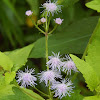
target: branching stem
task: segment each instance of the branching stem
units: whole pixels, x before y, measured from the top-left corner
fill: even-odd
[[[41,33],[45,34],[45,32],[41,29],[38,27],[38,24],[37,26],[33,19],[31,15],[30,17],[32,21],[32,22],[35,26]]]

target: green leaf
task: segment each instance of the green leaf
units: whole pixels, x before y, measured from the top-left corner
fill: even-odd
[[[70,55],[76,65],[76,66],[83,75],[84,79],[85,77],[85,83],[86,81],[87,85],[92,92],[95,88],[96,89],[100,82],[99,78],[94,70],[88,63],[83,60],[82,60],[75,56],[71,54],[72,55]]]
[[[83,100],[100,100],[100,96],[96,96],[98,95],[94,96],[85,97]]]
[[[68,96],[62,98],[61,100],[83,100],[83,96],[80,94],[80,90],[74,90],[74,94],[73,92],[70,97]]]
[[[13,63],[11,59],[3,53],[1,51],[0,54],[0,66],[3,67],[4,70],[11,71],[12,66],[13,68]]]
[[[100,12],[100,0],[93,0],[93,1],[86,3],[86,5],[89,9],[90,8],[94,10],[97,10],[97,12]]]
[[[0,73],[0,86],[5,85],[5,76],[2,76],[4,75]]]
[[[61,54],[71,53],[82,54],[84,51],[87,44],[89,37],[90,39],[91,33],[92,33],[94,28],[96,25],[98,18],[99,17],[88,17],[90,18],[86,18],[76,22],[67,27],[64,27],[62,30],[64,31],[56,32],[51,36],[49,37],[48,41],[49,55],[51,55],[52,51],[55,52],[59,52],[60,50]],[[45,57],[45,38],[40,38],[42,39],[37,40],[34,45],[34,47],[29,57],[30,58],[36,58]]]
[[[2,85],[2,86],[0,86],[0,100],[7,100],[7,99],[1,99],[7,96],[7,95],[14,95],[14,93],[13,94],[12,88],[14,85]],[[9,99],[8,100],[9,100]]]
[[[34,44],[30,44],[32,45],[29,45],[23,48],[16,50],[15,50],[11,52],[7,52],[4,54],[7,54],[11,60],[12,60],[14,64],[13,71],[16,71],[20,68],[26,64],[28,57],[32,48],[33,48]]]
[[[99,86],[95,89],[98,94],[100,94],[100,83]]]
[[[100,19],[93,33],[92,39],[88,47],[87,56],[85,58],[86,62],[87,62],[92,66],[99,78],[100,80]]]
[[[5,74],[5,80],[6,84],[9,84],[12,80],[13,82],[14,77],[15,79],[16,74],[13,70],[11,73],[7,72]]]

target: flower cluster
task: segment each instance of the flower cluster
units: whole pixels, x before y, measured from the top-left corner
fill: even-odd
[[[71,70],[76,71],[74,72],[78,72],[74,62],[72,60],[69,55],[65,55],[65,58],[61,58],[60,53],[56,54],[53,52],[52,51],[53,55],[51,56],[49,56],[49,62],[48,60],[47,64],[49,67],[50,68],[53,70],[58,69],[60,71],[61,71],[67,72],[67,76],[69,73],[71,76]]]
[[[74,87],[72,87],[72,85],[71,81],[68,80],[70,79],[62,79],[61,74],[60,76],[61,71],[65,71],[64,72],[71,75],[71,70],[75,71],[76,72],[77,72],[77,68],[76,68],[75,64],[69,56],[70,55],[65,55],[65,58],[61,58],[60,53],[56,54],[53,52],[53,55],[49,56],[49,61],[47,63],[47,67],[48,65],[50,69],[49,71],[41,72],[40,77],[40,82],[44,81],[47,87],[48,80],[51,84],[51,90],[54,90],[55,95],[53,96],[55,97],[59,97],[60,99],[65,96],[67,95],[70,96],[70,92],[71,94]],[[63,80],[60,82],[56,81],[56,79],[54,78],[59,78]]]
[[[52,56],[49,56],[49,61],[47,62],[47,66],[49,66],[49,70],[45,71],[43,71],[40,73],[38,73],[38,76],[40,80],[40,83],[43,82],[47,85],[45,86],[51,85],[51,90],[55,93],[54,97],[59,97],[60,99],[65,96],[67,95],[70,96],[70,94],[71,94],[74,87],[73,88],[72,83],[73,82],[69,81],[68,77],[66,80],[66,78],[64,79],[62,78],[61,71],[63,71],[68,74],[71,75],[71,70],[75,71],[76,72],[77,72],[77,68],[76,68],[75,64],[69,56],[70,55],[65,55],[65,58],[61,58],[60,53],[56,54],[55,55],[54,51]],[[36,85],[35,81],[38,79],[33,75],[34,73],[34,69],[32,69],[28,70],[28,68],[24,70],[26,71],[25,72],[21,71],[18,71],[17,75],[18,75],[17,77],[18,81],[17,79],[18,85],[20,82],[22,87],[30,86],[34,86]],[[59,78],[59,79],[63,81],[60,82],[55,79]]]

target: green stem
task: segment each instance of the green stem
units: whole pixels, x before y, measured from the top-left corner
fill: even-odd
[[[52,32],[54,32],[58,25],[56,25],[51,32],[48,33],[49,36]]]
[[[48,62],[48,33],[45,33],[45,38],[46,50],[46,62]],[[50,80],[48,84],[49,84],[49,91],[50,97],[52,100],[52,96],[50,88],[51,88],[50,85]],[[47,70],[49,70],[49,66],[47,64]]]
[[[46,21],[46,27],[45,30],[47,34],[48,32],[48,23],[47,12],[46,13],[46,17],[45,15]]]
[[[48,25],[48,30],[49,28],[51,17],[51,13],[49,18]]]
[[[45,33],[45,40],[46,52],[46,64],[48,61],[48,33]],[[47,64],[47,70],[49,70],[49,66]]]
[[[43,95],[47,97],[51,97],[50,96],[37,89],[37,88],[33,86],[33,88]]]
[[[32,21],[32,22],[38,30],[44,34],[46,33],[37,26],[39,25],[36,25],[36,24],[32,18],[32,16],[30,17]]]
[[[46,19],[46,25],[45,32],[46,30],[45,35],[45,41],[46,53],[46,64],[48,61],[48,23],[47,12],[45,17]],[[50,99],[52,99],[52,94],[50,88],[51,88],[50,84],[50,80],[48,84],[49,85],[49,89]],[[49,70],[49,66],[47,64],[47,70]]]

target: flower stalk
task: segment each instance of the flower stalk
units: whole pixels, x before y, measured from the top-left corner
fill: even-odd
[[[46,53],[45,51],[46,55],[46,64],[48,61],[48,26],[47,13],[46,14],[45,18],[46,16],[46,28],[45,32],[46,30],[45,35],[45,45]],[[51,100],[52,98],[52,96],[50,88],[51,88],[50,83],[50,81],[48,82],[49,86],[49,93]],[[49,70],[49,66],[47,64],[47,70]]]
[[[33,19],[31,15],[30,18],[32,22],[35,26],[41,33],[45,34],[45,32],[38,27],[38,24],[37,26]]]

